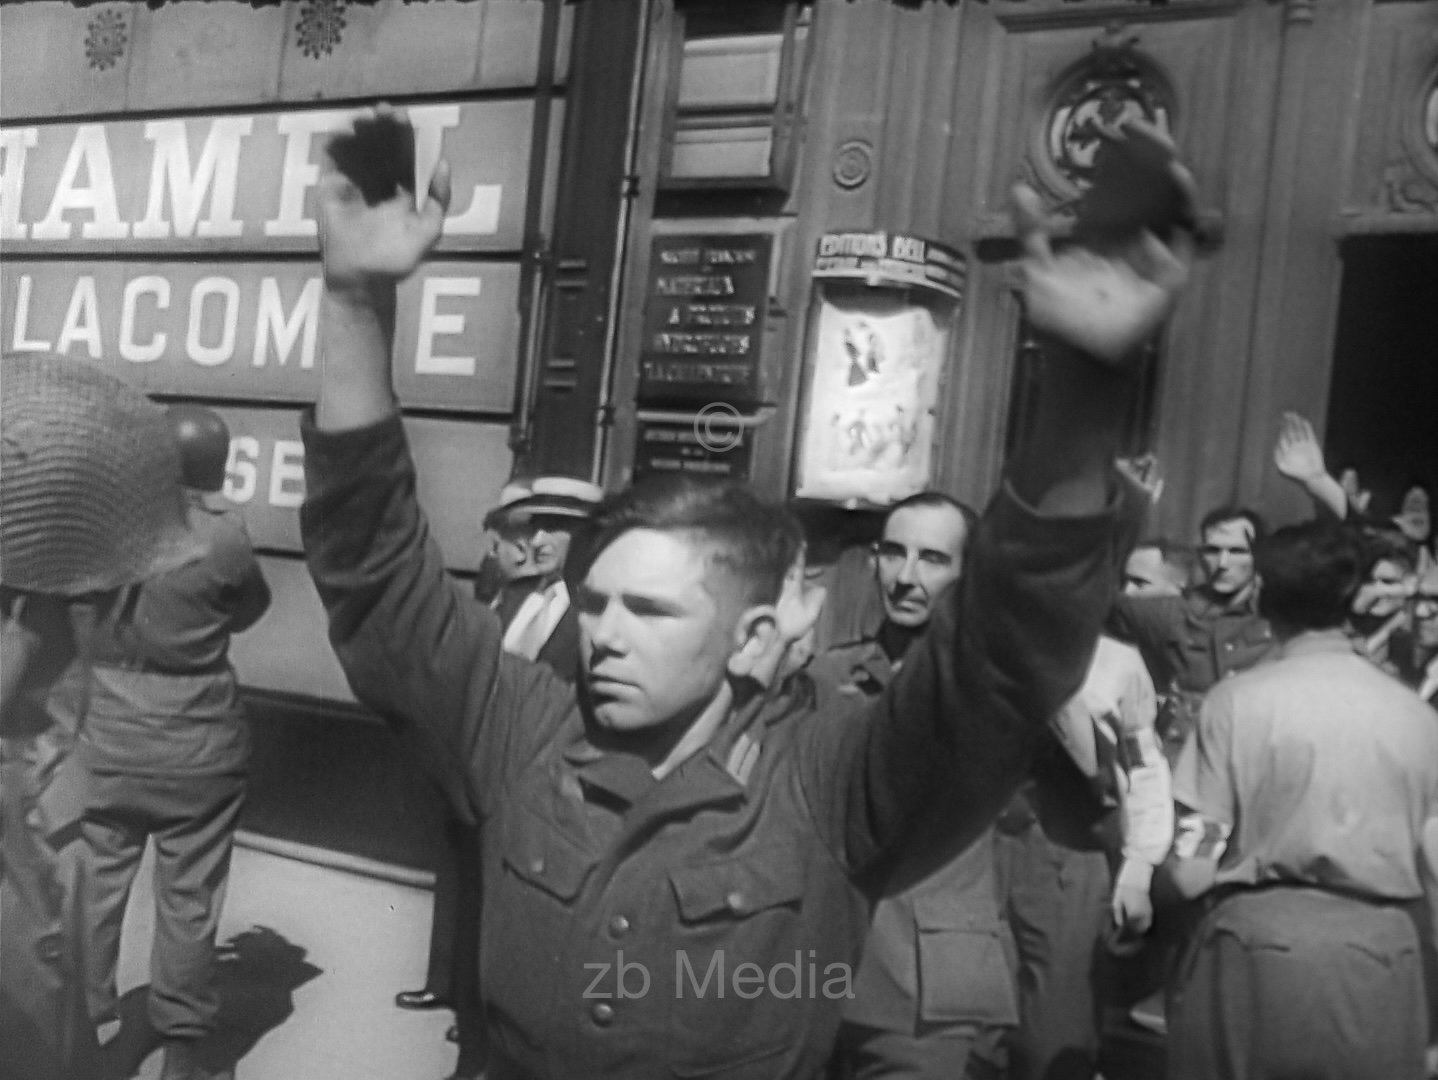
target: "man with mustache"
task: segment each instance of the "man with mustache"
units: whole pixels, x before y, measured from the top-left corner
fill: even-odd
[[[450,194],[443,164],[424,197],[400,189],[365,199],[368,178],[326,170],[317,197],[325,288],[320,306],[325,365],[317,412],[304,428],[308,496],[301,515],[309,566],[329,615],[331,639],[359,700],[442,748],[481,828],[484,890],[481,976],[496,1077],[821,1076],[869,922],[865,889],[927,813],[959,830],[984,827],[1023,775],[1037,731],[1081,682],[1122,561],[1113,459],[1132,388],[1128,363],[1165,320],[1186,277],[1186,260],[1145,232],[1116,255],[1051,251],[1033,191],[1017,194],[1027,315],[1050,342],[1036,440],[1022,452],[972,540],[969,575],[943,603],[884,695],[851,706],[808,679],[775,680],[788,648],[815,620],[822,597],[804,588],[803,537],[791,515],[740,486],[672,477],[632,488],[601,505],[577,592],[582,660],[578,687],[505,650],[498,617],[457,590],[426,527],[390,380],[396,289],[438,242]]]

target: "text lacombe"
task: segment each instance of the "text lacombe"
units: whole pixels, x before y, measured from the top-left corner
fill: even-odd
[[[823,982],[819,981],[814,950],[809,951],[810,961],[806,966],[802,950],[795,950],[793,963],[782,962],[772,965],[767,972],[757,963],[740,962],[726,981],[726,958],[723,950],[715,950],[700,980],[685,950],[675,952],[675,993],[678,998],[689,996],[703,998],[710,994],[712,983],[714,997],[723,998],[728,990],[741,999],[755,999],[766,993],[777,999],[816,998],[821,995],[830,999],[853,998],[852,973],[849,964],[831,963],[822,968]],[[648,968],[641,962],[626,960],[623,950],[617,952],[615,962],[585,963],[584,969],[596,973],[582,996],[586,998],[608,998],[633,999],[646,997],[652,982]],[[691,993],[686,995],[686,980]]]

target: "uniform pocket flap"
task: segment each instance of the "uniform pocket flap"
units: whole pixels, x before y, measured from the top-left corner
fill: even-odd
[[[916,925],[920,933],[944,931],[961,931],[981,933],[998,933],[1000,925],[996,901],[993,909],[985,911],[977,908],[972,897],[939,894],[914,896],[912,901]]]
[[[682,919],[689,922],[707,919],[726,914],[732,917],[743,918],[765,909],[800,902],[804,887],[804,869],[802,861],[791,848],[764,849],[744,856],[682,867],[671,872],[670,876]]]
[[[522,811],[505,815],[502,831],[504,861],[520,878],[562,900],[568,901],[576,896],[597,859],[553,824]]]
[[[1003,947],[1001,931],[997,924],[975,929],[925,928],[921,925],[918,941],[920,1016],[924,1021],[943,1023],[965,1023],[1006,1026],[1018,1024],[1018,1014],[1013,973]]]

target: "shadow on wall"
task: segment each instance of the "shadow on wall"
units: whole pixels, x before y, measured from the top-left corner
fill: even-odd
[[[217,1076],[231,1076],[235,1067],[266,1034],[282,1025],[294,1012],[293,992],[323,972],[305,959],[307,951],[268,927],[251,927],[218,947],[216,979],[220,1008],[215,1031],[198,1047],[200,1064]],[[148,984],[128,991],[120,1002],[121,1031],[106,1049],[106,1077],[132,1077],[157,1045],[157,1037],[149,1025],[147,1014]]]

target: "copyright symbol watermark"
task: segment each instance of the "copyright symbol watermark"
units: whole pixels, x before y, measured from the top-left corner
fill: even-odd
[[[694,420],[693,428],[698,443],[709,452],[724,453],[734,449],[741,444],[743,436],[740,424],[741,414],[735,407],[726,403],[711,403],[698,412]]]

